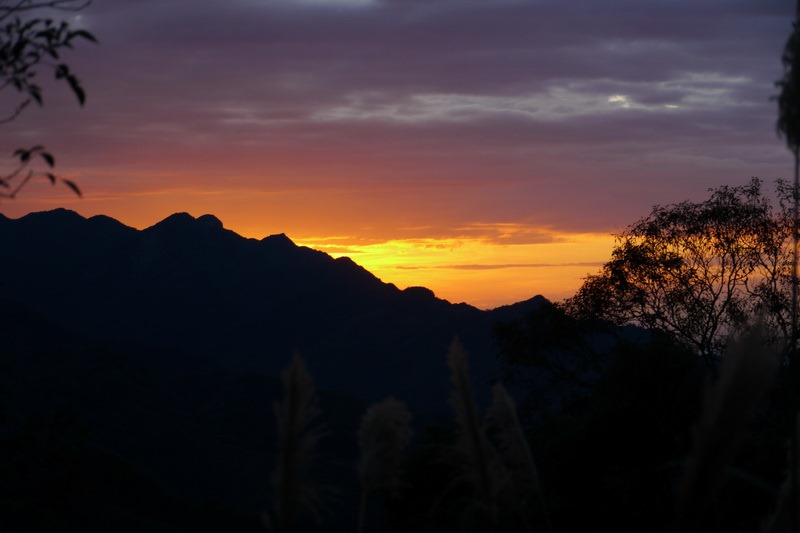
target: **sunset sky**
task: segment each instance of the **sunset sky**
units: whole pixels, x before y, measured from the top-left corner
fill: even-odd
[[[794,0],[139,0],[97,0],[70,20],[95,34],[100,44],[81,43],[65,58],[87,89],[87,105],[82,110],[66,87],[52,84],[50,71],[42,71],[45,104],[0,127],[0,154],[41,143],[56,155],[58,172],[77,181],[85,193],[82,200],[45,182],[32,183],[17,200],[0,202],[0,212],[11,217],[62,206],[88,216],[102,213],[141,229],[174,212],[214,213],[226,227],[250,238],[285,232],[293,241],[337,255],[348,255],[382,279],[402,287],[424,284],[444,299],[490,308],[543,294],[552,300],[568,296],[609,257],[614,233],[647,214],[653,205],[706,198],[708,187],[745,184],[752,175],[768,181],[790,177],[792,158],[776,134],[775,81],[783,74],[779,56],[790,31]],[[7,89],[0,93],[2,109],[12,109],[15,95]],[[11,157],[0,163],[11,170]]]

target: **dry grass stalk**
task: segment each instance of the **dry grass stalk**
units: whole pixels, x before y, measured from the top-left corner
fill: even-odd
[[[492,525],[496,523],[496,493],[497,485],[495,471],[497,467],[493,449],[486,436],[478,412],[469,378],[467,356],[460,341],[456,338],[452,342],[448,351],[447,360],[454,386],[451,402],[455,410],[459,431],[457,450],[463,457],[464,477],[471,484],[479,502],[483,503],[489,510]]]
[[[265,517],[268,527],[282,531],[291,530],[301,508],[316,516],[318,505],[318,493],[310,478],[310,465],[314,450],[322,435],[321,428],[317,421],[320,411],[313,381],[307,370],[305,362],[298,353],[294,353],[290,363],[281,374],[284,390],[283,402],[276,402],[273,406],[276,417],[279,441],[278,457],[273,483],[275,495],[274,522]]]
[[[779,352],[767,344],[767,335],[763,326],[759,323],[741,337],[731,342],[724,356],[719,378],[706,392],[702,413],[695,429],[693,454],[689,461],[677,494],[675,531],[688,531],[695,527],[705,508],[723,482],[725,469],[733,458],[738,444],[743,437],[748,416],[757,405],[773,382],[779,363]]]
[[[362,489],[359,513],[358,532],[363,531],[367,493],[376,490],[394,490],[400,486],[402,455],[414,434],[410,426],[412,417],[405,404],[390,397],[370,407],[363,415],[358,433],[360,453],[358,468]]]
[[[502,384],[498,383],[492,387],[493,401],[487,412],[487,416],[497,433],[502,458],[509,472],[515,477],[518,482],[539,495],[540,491],[538,471],[536,467],[527,441],[518,419],[514,402]]]
[[[519,503],[522,508],[528,496],[533,496],[538,499],[543,511],[548,531],[552,531],[546,511],[542,494],[538,472],[527,440],[518,418],[514,402],[503,385],[497,382],[492,389],[493,401],[487,412],[487,418],[495,429],[499,445],[500,454],[505,465],[506,479],[504,485],[509,489],[510,499]]]

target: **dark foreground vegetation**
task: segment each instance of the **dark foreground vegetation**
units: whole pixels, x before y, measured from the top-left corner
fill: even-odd
[[[786,367],[779,364],[780,357],[769,345],[763,332],[729,348],[725,355],[711,365],[663,333],[654,333],[649,341],[621,342],[601,356],[587,351],[589,368],[568,358],[552,357],[540,341],[552,332],[552,325],[569,334],[561,339],[562,346],[582,326],[593,336],[598,334],[598,324],[577,323],[553,307],[532,315],[521,324],[500,327],[505,337],[500,344],[510,364],[507,373],[512,382],[521,381],[520,413],[541,473],[543,492],[555,531],[589,531],[611,529],[623,531],[758,531],[776,507],[781,486],[787,478],[789,441],[793,420],[793,386]],[[575,379],[576,368],[596,379]],[[532,369],[547,367],[547,380]],[[517,337],[508,338],[508,327],[517,331]],[[780,527],[763,531],[789,531]]]
[[[166,364],[158,369],[137,363],[137,350],[87,341],[67,334],[41,336],[41,328],[58,328],[15,307],[4,315],[3,410],[0,438],[0,516],[5,531],[258,531],[267,526],[278,531],[459,531],[729,531],[756,531],[777,507],[787,471],[788,438],[792,420],[790,379],[760,338],[714,367],[664,336],[604,330],[574,321],[553,306],[546,306],[526,319],[497,328],[509,391],[495,384],[490,405],[475,406],[462,348],[452,345],[448,358],[452,381],[452,414],[411,411],[401,402],[389,399],[370,406],[350,396],[319,391],[298,356],[279,380],[194,366],[173,352],[156,353]],[[576,329],[598,348],[584,366],[575,358],[557,358],[528,341],[559,333],[549,328],[567,328],[573,340]]]
[[[394,366],[397,377],[413,383],[418,372],[449,372],[451,384],[426,376],[426,382],[442,383],[440,396],[452,395],[452,406],[371,399],[380,384],[343,350],[328,354],[350,378],[347,383],[365,382],[366,398],[355,388],[336,393],[315,390],[316,376],[297,357],[281,381],[254,369],[221,366],[217,361],[175,349],[130,341],[98,340],[73,332],[24,305],[2,301],[0,366],[0,519],[4,531],[258,531],[269,525],[273,530],[346,531],[756,531],[782,506],[792,508],[782,488],[786,481],[796,388],[782,356],[779,321],[762,320],[759,333],[737,350],[729,337],[755,327],[749,313],[733,327],[719,328],[712,344],[720,350],[699,355],[685,339],[667,330],[626,327],[579,311],[577,299],[560,306],[541,301],[528,315],[499,322],[494,333],[502,369],[496,383],[468,378],[461,347],[444,348],[434,363],[409,353],[408,373]],[[766,531],[786,531],[786,513],[778,513],[777,527]],[[702,297],[688,309],[698,318],[698,304],[713,302]],[[690,300],[674,298],[675,313]],[[670,294],[686,294],[678,283]],[[660,272],[661,282],[675,273]]]

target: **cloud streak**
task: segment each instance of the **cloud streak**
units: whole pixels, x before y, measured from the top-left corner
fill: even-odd
[[[521,263],[499,264],[466,264],[438,265],[433,268],[452,270],[493,270],[515,268],[547,268],[570,267],[600,267],[605,263],[599,262],[577,262],[573,263]],[[407,270],[414,270],[431,268],[433,267],[402,265],[396,268]]]

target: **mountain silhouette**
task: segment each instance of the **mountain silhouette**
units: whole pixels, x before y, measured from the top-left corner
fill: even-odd
[[[467,348],[477,393],[485,400],[489,382],[500,374],[490,333],[493,322],[521,316],[546,300],[540,297],[489,312],[439,299],[430,290],[416,286],[403,290],[380,280],[347,257],[335,259],[322,252],[295,245],[284,233],[257,240],[245,238],[228,229],[213,215],[194,216],[179,212],[144,230],[135,230],[105,215],[86,218],[63,208],[12,219],[0,215],[0,231],[4,237],[0,257],[5,275],[2,290],[3,298],[23,304],[66,331],[103,342],[128,343],[196,356],[198,362],[208,361],[226,371],[277,375],[295,349],[304,356],[318,387],[346,391],[370,402],[391,394],[414,406],[446,406],[450,385],[444,357],[452,337],[459,336]]]

